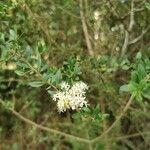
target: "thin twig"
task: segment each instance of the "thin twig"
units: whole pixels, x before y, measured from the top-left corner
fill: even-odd
[[[146,131],[147,132],[135,133],[128,135],[117,137],[113,137],[116,139],[114,140],[126,139],[136,137],[143,135],[149,135],[150,133],[150,132]]]
[[[22,56],[20,53],[16,52],[13,50],[12,49],[13,54],[14,54],[19,57],[22,62],[26,63],[31,70],[37,74],[39,78],[43,80],[43,77],[41,73],[36,69],[24,58]],[[46,82],[46,84],[48,84],[54,89],[57,91],[58,91],[57,87],[50,83],[51,82]]]
[[[121,57],[123,57],[126,51],[128,46],[133,44],[137,42],[142,39],[145,34],[150,30],[150,24],[146,29],[142,31],[142,32],[139,36],[134,39],[130,41],[129,40],[129,32],[127,31],[125,31],[125,37],[123,46],[121,52]],[[131,31],[131,26],[130,29]]]
[[[21,113],[28,107],[32,104],[32,101],[31,101],[29,102],[28,102],[23,106],[19,112],[20,113]]]
[[[58,134],[65,137],[76,140],[81,142],[88,143],[89,143],[89,140],[75,136],[62,132],[57,130],[46,127],[38,124],[24,117],[14,110],[12,109],[9,110],[16,116],[27,123],[34,126],[35,127],[42,130],[55,134]]]
[[[121,53],[121,57],[123,57],[126,52],[128,46],[129,38],[129,34],[127,30],[125,30],[125,34],[124,43],[122,47]]]
[[[134,16],[134,0],[132,0],[131,3],[131,8],[130,17],[130,21],[128,30],[129,32],[132,31],[133,27],[135,23]]]
[[[9,79],[4,79],[0,80],[0,82],[30,82],[30,80],[25,79],[21,79],[11,78],[7,78]]]
[[[144,30],[143,30],[141,34],[137,37],[129,42],[129,45],[133,44],[137,42],[142,39],[145,34],[150,30],[150,25]]]
[[[80,14],[82,25],[83,30],[86,42],[89,55],[92,56],[94,56],[94,51],[93,53],[92,46],[90,40],[88,31],[85,19],[83,11],[83,2],[84,1],[80,0]]]
[[[137,8],[133,9],[133,12],[140,12],[145,10],[145,8],[143,7],[141,8],[139,8],[135,9]],[[128,17],[129,14],[130,16],[130,12],[129,12],[123,16],[122,15],[119,19],[123,20],[127,17]]]
[[[128,32],[127,30],[125,30],[125,34],[124,43],[122,47],[121,53],[121,57],[123,57],[125,54],[127,50],[129,42],[129,32],[131,32],[135,23],[134,18],[134,0],[131,0],[131,7],[130,16],[130,20],[128,28]]]

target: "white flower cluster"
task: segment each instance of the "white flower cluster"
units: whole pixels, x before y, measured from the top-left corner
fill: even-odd
[[[58,91],[57,93],[53,95],[53,100],[56,101],[57,101],[57,107],[59,112],[64,112],[68,109],[70,109],[74,110],[82,108],[83,106],[87,106],[87,101],[84,99],[86,99],[85,92],[88,88],[87,84],[83,83],[85,82],[80,81],[78,82],[77,82],[72,86],[71,87],[68,83],[64,82],[61,83],[61,90],[63,91]]]

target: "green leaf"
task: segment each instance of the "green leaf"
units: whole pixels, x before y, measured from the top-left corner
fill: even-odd
[[[144,79],[140,81],[138,89],[141,91],[145,90],[146,89],[148,85],[146,80]]]
[[[128,84],[126,84],[120,87],[120,91],[126,92],[130,92],[130,85]]]
[[[9,109],[14,107],[14,103],[10,101],[6,101],[8,102],[4,102],[4,107],[8,108]]]
[[[50,94],[52,96],[57,92],[49,90],[47,91],[49,95]]]
[[[150,99],[150,85],[148,85],[147,89],[142,92],[142,94],[145,98]]]
[[[53,82],[58,83],[60,82],[62,78],[62,74],[60,68],[59,71],[58,69],[56,73],[52,78],[52,82],[55,83]]]
[[[135,82],[133,82],[131,81],[129,85],[129,88],[131,92],[137,92],[137,91],[139,88],[139,84]]]
[[[148,98],[146,99],[150,99],[150,92],[148,93],[142,93],[143,97]]]
[[[17,61],[16,63],[18,67],[19,67],[26,69],[30,67],[26,64],[22,62]]]
[[[136,71],[133,71],[131,74],[131,81],[133,82],[137,82],[138,80],[138,76]]]
[[[76,113],[72,115],[72,118],[75,119],[80,119],[81,115],[80,113]]]
[[[131,67],[127,65],[123,65],[122,68],[123,70],[127,70]]]
[[[42,87],[40,86],[44,85],[44,83],[39,81],[33,81],[35,82],[31,82],[28,84],[32,87]]]
[[[150,10],[150,3],[146,2],[145,3],[145,7]]]
[[[91,113],[91,112],[90,108],[86,107],[82,108],[83,111],[87,113]]]
[[[111,116],[108,114],[102,114],[102,116],[105,120],[105,118],[109,118]]]
[[[20,76],[23,76],[25,73],[21,71],[17,70],[16,69],[15,73]]]
[[[94,116],[95,115],[98,115],[100,111],[100,107],[99,104],[97,104],[93,111]]]
[[[137,101],[142,102],[143,99],[142,94],[141,92],[137,92],[136,95],[136,97],[135,97]]]
[[[146,72],[144,66],[141,64],[139,64],[138,67],[138,75],[137,73],[139,81],[143,79],[146,75]]]
[[[10,37],[10,40],[16,40],[17,38],[17,34],[14,30],[10,29],[9,31],[10,35],[9,39]]]
[[[139,51],[136,55],[136,59],[141,59],[142,57],[142,53],[140,52]]]

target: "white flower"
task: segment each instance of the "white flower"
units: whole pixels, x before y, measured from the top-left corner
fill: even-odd
[[[89,89],[88,88],[87,84],[83,83],[85,82],[80,81],[78,82],[77,82],[71,87],[68,83],[64,82],[61,83],[61,90],[63,91],[58,91],[57,93],[53,95],[53,100],[56,101],[57,101],[57,107],[59,112],[64,112],[68,109],[70,109],[74,110],[82,108],[83,106],[87,106],[88,105],[86,100],[84,99],[86,99],[85,94],[85,90]]]
[[[99,36],[99,33],[97,31],[94,35],[94,39],[97,40],[98,40]]]
[[[100,13],[97,9],[94,13],[94,19],[97,20],[99,19]]]
[[[70,87],[70,85],[68,83],[64,82],[61,83],[61,88],[62,90],[66,90],[67,91]]]
[[[57,105],[59,112],[63,112],[67,110],[68,109],[70,109],[69,100],[65,99],[60,99],[57,103]]]
[[[15,70],[17,67],[15,63],[13,62],[9,63],[8,62],[7,69],[10,70]]]

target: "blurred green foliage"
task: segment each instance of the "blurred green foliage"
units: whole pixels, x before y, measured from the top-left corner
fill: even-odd
[[[68,0],[64,1],[58,0],[2,0],[0,3],[0,101],[0,149],[5,150],[18,150],[22,149],[45,150],[84,150],[82,149],[97,150],[137,149],[148,150],[150,147],[150,121],[150,100],[150,45],[149,41],[150,33],[150,2],[141,0],[116,0],[112,1],[104,0],[76,0]],[[57,111],[57,106],[52,100],[52,96],[60,87],[60,82],[65,81],[71,84],[81,80],[88,84],[89,88],[87,95],[89,106],[77,111],[70,111],[60,114]],[[118,122],[114,128],[102,138],[91,145],[58,135],[39,130],[33,126],[27,124],[12,114],[10,110],[13,109],[23,116],[32,120],[38,124],[70,134],[79,137],[92,140],[103,134],[114,122],[122,111],[128,100],[130,95],[134,96],[134,100],[124,115]],[[94,56],[91,56],[89,52],[89,45],[91,45]]]

